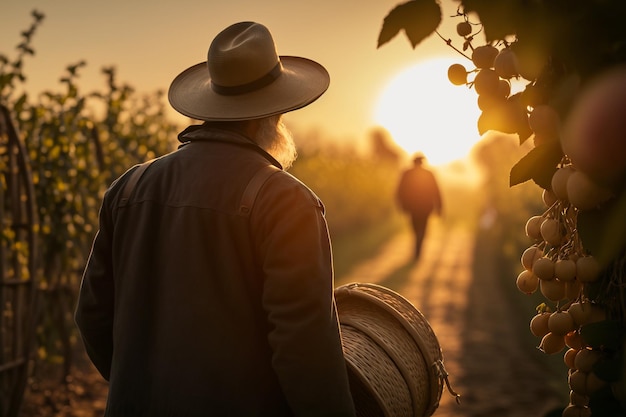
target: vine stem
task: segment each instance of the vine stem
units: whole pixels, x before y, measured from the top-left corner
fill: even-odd
[[[452,41],[451,39],[447,39],[440,34],[436,29],[435,32],[449,47],[450,47],[458,53],[464,57],[471,61],[471,57],[467,56],[464,52],[460,50],[453,45],[452,46]]]

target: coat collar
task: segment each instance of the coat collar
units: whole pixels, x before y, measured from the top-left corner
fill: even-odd
[[[261,154],[271,163],[281,169],[283,169],[282,165],[272,156],[251,139],[243,134],[233,131],[208,127],[201,125],[190,125],[178,135],[178,139],[181,144],[179,148],[195,141],[209,141],[226,143],[251,149]]]

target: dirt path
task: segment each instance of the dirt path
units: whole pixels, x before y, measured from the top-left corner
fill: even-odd
[[[438,338],[444,354],[444,361],[453,389],[462,395],[460,406],[445,389],[434,417],[523,417],[539,417],[562,404],[563,393],[545,385],[543,377],[547,371],[538,360],[538,355],[544,355],[518,338],[519,331],[510,306],[498,280],[502,279],[493,268],[487,273],[475,278],[472,273],[474,242],[472,233],[461,228],[446,229],[439,223],[433,222],[424,244],[422,259],[417,264],[411,261],[412,236],[406,231],[398,235],[385,246],[378,256],[357,267],[347,276],[341,278],[341,283],[354,282],[372,282],[392,288],[407,298],[425,315]]]

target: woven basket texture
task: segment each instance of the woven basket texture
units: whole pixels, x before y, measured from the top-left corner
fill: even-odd
[[[411,394],[403,377],[393,361],[380,346],[370,338],[350,326],[342,328],[342,333],[349,372],[353,377],[357,377],[362,385],[359,389],[360,398],[363,398],[363,394],[372,398],[367,405],[374,406],[375,413],[367,409],[367,413],[359,412],[359,416],[371,415],[392,416],[402,417],[411,415]],[[356,398],[354,399],[357,410],[363,410],[363,404],[359,404]]]
[[[354,283],[338,287],[335,294],[345,356],[348,367],[352,393],[359,417],[379,416],[384,417],[427,417],[432,415],[438,406],[443,388],[443,382],[434,365],[436,361],[443,360],[441,349],[435,334],[425,317],[407,300],[399,294],[387,288],[373,284]]]

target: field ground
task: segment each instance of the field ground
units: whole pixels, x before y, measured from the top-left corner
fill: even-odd
[[[422,259],[415,263],[411,258],[412,237],[404,227],[383,245],[378,252],[337,277],[337,285],[352,282],[370,282],[386,286],[405,296],[424,314],[436,334],[443,351],[444,361],[452,388],[462,396],[460,404],[444,389],[439,407],[433,417],[543,417],[550,411],[564,406],[567,399],[566,368],[554,365],[555,357],[548,358],[535,348],[536,344],[526,327],[519,326],[530,318],[524,317],[514,297],[524,297],[510,290],[514,277],[503,276],[493,261],[494,242],[476,243],[474,232],[461,226],[448,227],[435,220],[431,225],[424,246]],[[51,366],[38,374],[46,376],[32,380],[26,396],[21,417],[101,417],[104,408],[107,386],[83,356],[78,355],[68,384],[62,384],[58,370]]]
[[[439,407],[434,414],[435,417],[539,417],[566,405],[569,393],[566,382],[566,368],[561,359],[549,357],[537,350],[527,327],[519,328],[519,324],[528,319],[519,317],[519,303],[511,301],[512,297],[524,297],[522,293],[512,294],[505,285],[514,285],[515,277],[504,276],[496,269],[490,252],[495,248],[486,241],[476,245],[474,233],[463,227],[448,227],[433,221],[424,245],[422,258],[416,263],[411,260],[412,236],[405,230],[390,240],[377,256],[358,266],[348,275],[340,278],[340,284],[350,282],[372,282],[391,288],[406,297],[427,318],[439,341],[452,388],[461,395],[460,404],[444,389]],[[563,365],[554,367],[555,359]]]

